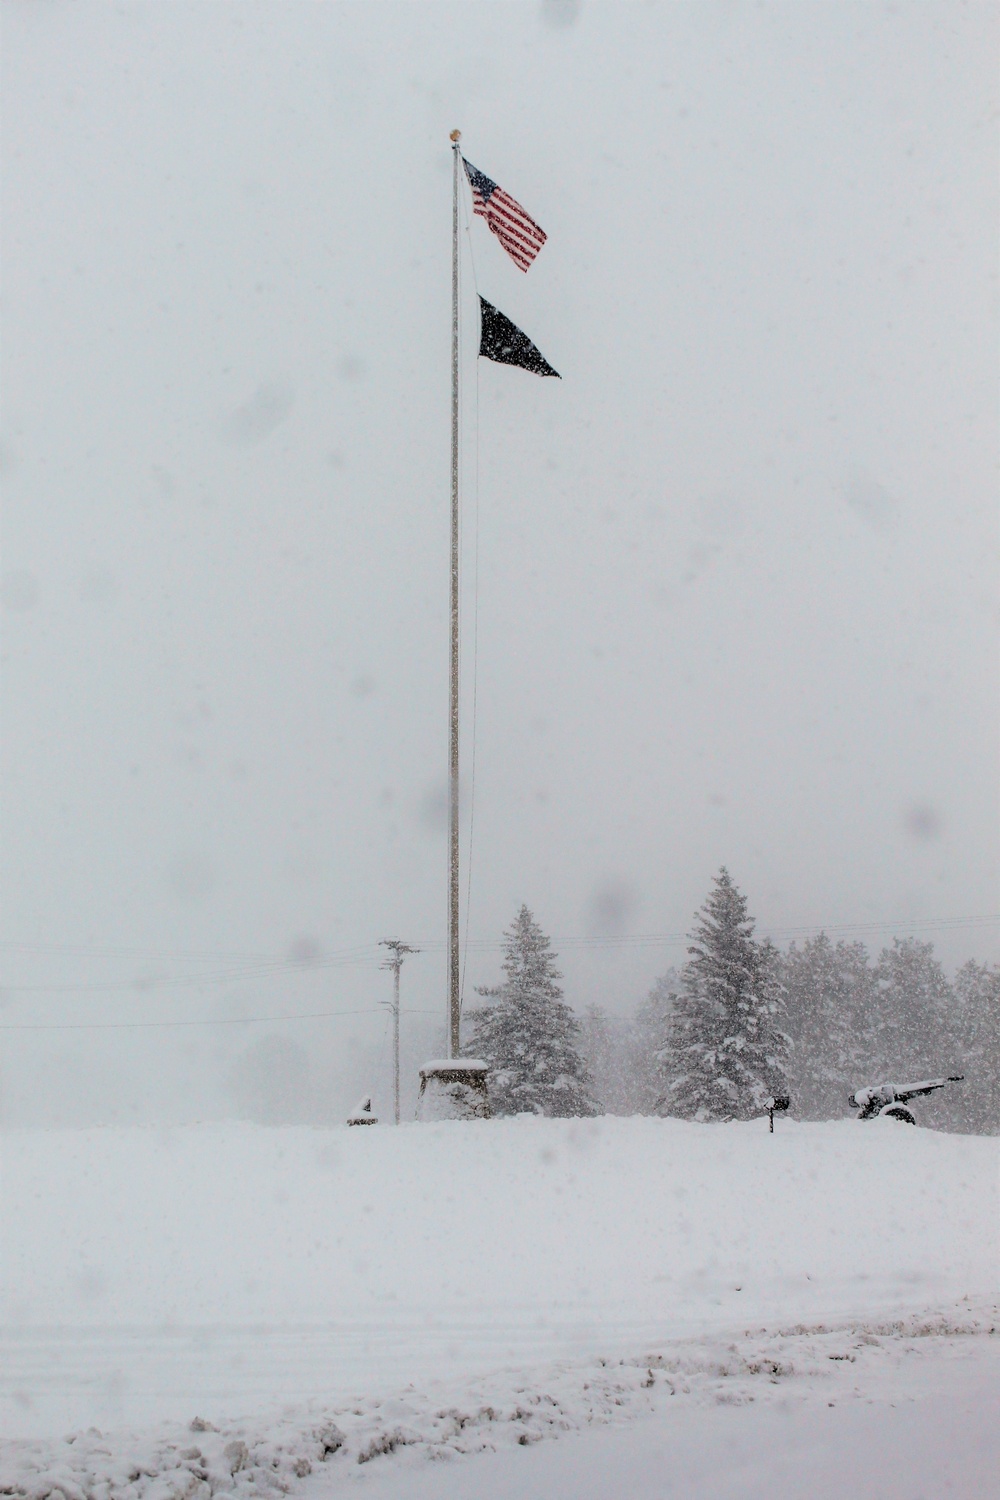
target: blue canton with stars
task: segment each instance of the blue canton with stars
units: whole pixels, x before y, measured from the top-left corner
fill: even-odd
[[[491,196],[497,189],[497,184],[476,168],[463,157],[463,163],[471,185],[483,198],[484,204],[489,202]]]

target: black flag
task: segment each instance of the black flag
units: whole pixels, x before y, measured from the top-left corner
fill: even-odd
[[[480,356],[502,363],[518,366],[544,377],[561,378],[526,335],[484,298],[480,296],[481,310],[481,333]]]

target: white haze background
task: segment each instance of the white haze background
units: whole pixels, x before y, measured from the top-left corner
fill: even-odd
[[[16,1119],[190,1118],[230,1109],[230,1068],[260,1036],[281,1036],[335,1074],[338,1112],[371,1082],[389,989],[372,945],[393,934],[429,948],[403,970],[414,1066],[444,1004],[450,128],[461,127],[467,156],[517,197],[551,237],[527,277],[476,220],[464,241],[465,306],[474,311],[470,244],[480,288],[540,345],[562,382],[468,359],[465,386],[465,724],[470,729],[478,517],[478,705],[471,937],[492,945],[523,900],[555,939],[570,1002],[630,1010],[684,943],[583,945],[582,939],[684,934],[720,863],[727,863],[765,932],[880,923],[872,948],[903,927],[996,911],[996,8],[984,5],[506,4],[5,4],[3,52],[4,1027],[361,1012],[328,1020],[164,1030],[2,1031],[5,1108]],[[996,926],[924,927],[946,962],[998,958]],[[498,952],[472,945],[465,988],[497,978]]]

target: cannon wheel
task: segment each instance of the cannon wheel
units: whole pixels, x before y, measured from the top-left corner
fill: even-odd
[[[896,1103],[885,1106],[879,1113],[879,1118],[889,1118],[897,1121],[915,1125],[916,1121],[914,1115],[908,1107],[900,1103]]]

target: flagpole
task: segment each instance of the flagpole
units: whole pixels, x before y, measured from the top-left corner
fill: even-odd
[[[449,706],[449,857],[448,924],[447,1058],[455,1058],[460,1054],[459,881],[459,362],[460,350],[459,327],[459,235],[460,131],[453,130],[450,136],[453,152],[452,335],[451,360],[452,392],[451,411],[450,701]]]

